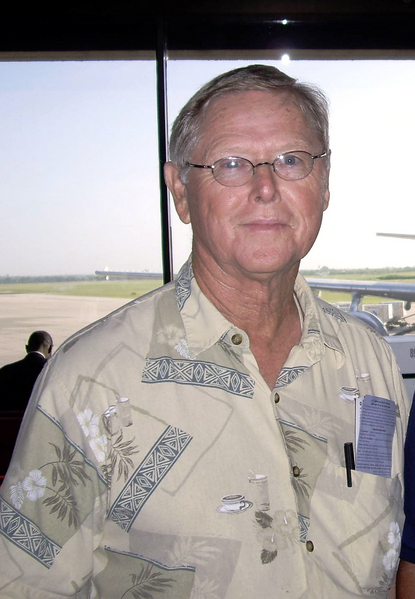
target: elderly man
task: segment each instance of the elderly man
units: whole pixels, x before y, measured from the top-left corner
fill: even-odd
[[[329,151],[326,103],[321,93],[268,66],[251,66],[226,73],[206,85],[184,107],[172,128],[170,161],[164,170],[181,221],[193,224],[193,254],[172,284],[134,301],[66,342],[50,363],[25,418],[21,440],[1,490],[2,531],[0,592],[2,597],[50,597],[250,599],[287,596],[295,598],[386,596],[394,581],[402,523],[402,448],[407,409],[401,378],[388,345],[371,329],[316,298],[298,272],[300,260],[312,247],[328,204]],[[355,443],[356,404],[366,395],[361,414],[361,430],[379,413],[389,427],[391,447],[371,466],[367,453],[355,452],[356,471],[350,449]]]

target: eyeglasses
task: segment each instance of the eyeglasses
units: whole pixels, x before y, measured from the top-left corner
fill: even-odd
[[[312,171],[314,164],[314,160],[328,156],[330,152],[326,151],[318,155],[312,155],[305,151],[290,151],[278,155],[272,163],[268,162],[261,162],[255,165],[246,158],[238,157],[230,157],[222,158],[216,161],[211,165],[203,165],[186,162],[184,166],[205,169],[211,169],[213,176],[217,182],[226,187],[235,187],[242,186],[249,182],[255,173],[255,169],[260,166],[267,165],[272,166],[274,173],[284,180],[289,181],[301,180],[308,176]]]

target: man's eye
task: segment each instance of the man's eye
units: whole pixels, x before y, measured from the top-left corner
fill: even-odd
[[[288,166],[297,166],[301,163],[301,159],[297,156],[293,154],[288,154],[280,157],[280,160],[283,165]]]
[[[241,161],[233,158],[231,159],[226,159],[222,161],[221,166],[221,167],[225,169],[229,169],[233,170],[236,169],[242,165]]]

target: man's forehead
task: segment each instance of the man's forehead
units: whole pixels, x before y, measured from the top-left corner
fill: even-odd
[[[263,119],[280,121],[281,125],[288,121],[297,122],[297,126],[309,130],[310,124],[305,114],[294,95],[287,91],[273,92],[258,90],[250,90],[228,93],[213,99],[206,109],[203,118],[199,124],[199,138],[209,136],[210,131],[223,129],[224,131],[233,129],[237,131],[255,127],[255,123]]]
[[[206,107],[205,112],[205,118],[209,118],[210,114],[219,109],[223,109],[227,108],[232,109],[246,102],[247,106],[249,106],[258,99],[265,105],[274,106],[291,106],[300,109],[299,105],[294,94],[285,89],[272,91],[266,90],[253,89],[251,90],[241,90],[229,91],[213,98],[211,100]]]
[[[202,118],[198,124],[193,151],[200,153],[204,156],[216,138],[220,139],[222,146],[227,138],[256,136],[257,131],[265,131],[262,125],[258,129],[258,124],[265,119],[270,125],[267,129],[269,133],[273,132],[279,136],[284,132],[284,138],[292,137],[292,144],[303,141],[313,145],[320,142],[325,143],[313,117],[305,110],[296,94],[284,88],[280,90],[245,90],[229,91],[211,99],[210,103],[206,107]],[[271,127],[271,120],[274,116],[277,121]]]
[[[308,122],[306,116],[293,95],[285,90],[277,92],[258,90],[250,90],[223,94],[211,101],[204,114],[198,130],[196,147],[201,149],[210,144],[217,138],[222,140],[228,137],[255,136],[259,130],[268,132],[275,131],[274,127],[283,128],[287,134],[290,130],[295,137],[299,136],[314,137],[313,127]],[[269,123],[270,127],[264,128],[264,122]],[[270,126],[274,118],[273,127]]]

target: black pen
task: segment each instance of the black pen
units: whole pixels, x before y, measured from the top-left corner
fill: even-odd
[[[353,442],[345,442],[344,445],[345,464],[346,468],[347,484],[348,487],[352,487],[352,476],[351,471],[355,469],[354,453],[353,448]]]

